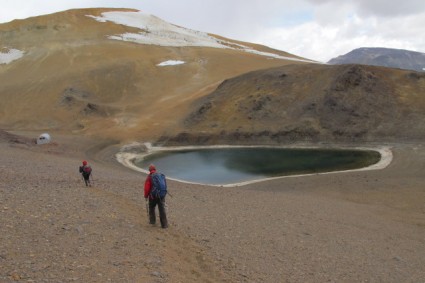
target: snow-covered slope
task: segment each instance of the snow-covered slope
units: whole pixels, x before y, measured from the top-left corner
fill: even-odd
[[[214,38],[205,33],[192,30],[176,26],[166,22],[155,16],[141,12],[104,12],[101,17],[89,16],[100,22],[110,21],[115,23],[138,28],[142,30],[140,33],[127,33],[119,35],[111,35],[110,38],[119,40],[132,41],[143,44],[148,44],[164,46],[199,46],[206,47],[225,48],[225,46],[221,44]]]
[[[100,22],[105,22],[109,21],[119,24],[141,29],[140,33],[127,33],[116,35],[110,35],[109,39],[129,41],[141,44],[147,44],[163,46],[171,46],[178,47],[193,46],[217,48],[225,48],[239,50],[263,56],[280,59],[291,60],[306,62],[311,62],[313,61],[284,56],[273,53],[259,51],[243,45],[232,42],[219,39],[204,32],[197,31],[177,26],[169,23],[155,16],[140,11],[138,12],[105,12],[99,17],[87,15]]]

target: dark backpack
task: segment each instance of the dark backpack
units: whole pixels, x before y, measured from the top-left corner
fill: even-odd
[[[161,173],[155,173],[151,174],[151,183],[152,185],[150,195],[154,198],[162,198],[166,196],[167,192],[167,187],[165,175]]]
[[[92,169],[90,165],[85,165],[84,167],[83,165],[82,171],[83,169],[83,174],[87,176],[89,176],[91,174],[92,170]]]

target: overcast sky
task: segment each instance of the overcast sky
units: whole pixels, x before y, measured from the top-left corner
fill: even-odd
[[[76,8],[97,7],[115,7],[134,8],[157,16],[171,23],[196,30],[218,34],[233,39],[257,43],[311,59],[326,62],[330,59],[360,47],[382,47],[406,49],[425,53],[425,0],[264,0],[101,0],[0,0],[0,23],[8,22],[14,19],[19,19]]]

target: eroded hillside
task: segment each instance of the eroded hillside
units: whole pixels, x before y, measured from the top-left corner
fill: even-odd
[[[425,74],[373,66],[349,65],[334,66],[313,64],[311,65],[293,65],[251,72],[225,81],[214,91],[194,104],[195,110],[185,119],[186,131],[162,138],[162,142],[173,143],[284,143],[298,141],[318,142],[331,141],[357,142],[362,141],[390,141],[423,140],[425,136]]]

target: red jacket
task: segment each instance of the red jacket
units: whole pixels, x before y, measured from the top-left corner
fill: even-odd
[[[156,172],[156,170],[152,170],[148,176],[146,178],[144,186],[144,197],[147,198],[151,198],[150,194],[152,186],[152,182],[151,175],[152,174]]]

